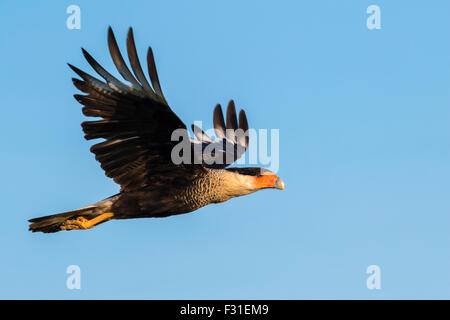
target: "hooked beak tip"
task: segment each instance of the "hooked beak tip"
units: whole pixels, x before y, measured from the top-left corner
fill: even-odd
[[[278,177],[276,181],[275,180],[274,188],[281,190],[285,190],[285,186],[284,181],[280,178]]]

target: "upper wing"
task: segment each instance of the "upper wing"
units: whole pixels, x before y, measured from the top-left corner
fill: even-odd
[[[132,29],[130,28],[127,38],[127,50],[129,60],[134,76],[128,68],[120,52],[112,30],[108,29],[108,43],[111,56],[117,69],[122,76],[130,85],[125,84],[113,76],[97,63],[93,57],[83,49],[83,53],[89,64],[105,81],[97,79],[69,64],[73,71],[79,75],[82,80],[73,79],[74,86],[88,95],[75,95],[76,100],[85,106],[82,109],[84,115],[91,117],[101,117],[101,120],[83,122],[82,126],[86,139],[104,138],[105,141],[92,146],[91,150],[96,156],[107,176],[113,178],[115,182],[120,183],[122,191],[131,191],[150,185],[174,182],[180,183],[184,179],[191,179],[205,169],[201,165],[187,164],[175,165],[171,159],[171,151],[176,142],[171,141],[172,132],[177,129],[185,129],[187,135],[186,126],[169,107],[161,89],[151,48],[148,49],[147,61],[151,84],[146,80],[137,56]]]
[[[213,140],[200,128],[193,124],[192,129],[197,140],[191,139],[192,144],[202,145],[199,149],[194,147],[194,157],[204,165],[202,166],[213,168],[224,168],[231,164],[243,155],[247,149],[249,144],[248,123],[244,109],[239,112],[239,124],[237,117],[235,105],[233,99],[228,104],[226,116],[226,126],[224,119],[222,109],[219,103],[215,108],[213,115],[213,119],[215,135],[219,140]]]

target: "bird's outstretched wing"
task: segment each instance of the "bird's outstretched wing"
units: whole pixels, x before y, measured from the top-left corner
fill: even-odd
[[[238,129],[234,105],[231,101],[227,113],[227,126],[225,126],[221,109],[218,105],[214,112],[214,124],[217,136],[223,140],[216,141],[204,139],[200,141],[189,138],[186,126],[170,108],[162,92],[157,73],[152,48],[148,48],[147,61],[150,84],[145,76],[138,59],[131,27],[127,36],[127,49],[128,57],[133,73],[129,69],[122,56],[111,28],[108,29],[108,44],[111,57],[119,73],[130,84],[125,84],[107,71],[86,51],[82,49],[83,54],[90,65],[103,79],[102,81],[69,64],[70,68],[83,80],[73,78],[74,85],[86,95],[73,95],[83,106],[83,114],[89,117],[100,117],[100,120],[82,122],[82,126],[86,140],[102,138],[106,140],[92,146],[91,150],[105,171],[106,175],[122,186],[120,191],[133,191],[150,185],[155,186],[162,185],[187,183],[203,172],[206,167],[222,168],[232,163],[206,164],[202,157],[200,163],[193,158],[200,156],[193,151],[189,161],[176,164],[171,159],[172,150],[179,141],[172,141],[172,133],[178,129],[186,134],[185,139],[191,143],[192,151],[199,142],[204,150],[207,145],[214,144],[216,152],[221,152],[220,144],[224,149],[228,145],[239,146],[248,144],[248,140],[243,140],[232,134],[230,129]],[[242,110],[239,116],[240,128],[248,129],[245,114]]]
[[[175,165],[171,160],[171,150],[177,142],[171,140],[172,132],[177,129],[183,129],[187,131],[185,125],[169,107],[160,86],[151,48],[148,49],[147,59],[151,85],[145,77],[137,56],[132,29],[128,31],[127,42],[128,56],[134,75],[129,70],[120,52],[112,30],[108,29],[108,44],[112,59],[119,72],[130,85],[124,84],[100,66],[90,54],[83,49],[83,53],[88,62],[92,67],[105,81],[97,79],[69,64],[73,71],[79,75],[82,80],[73,79],[74,86],[88,95],[75,95],[76,100],[85,106],[82,109],[84,115],[91,117],[100,117],[102,120],[82,122],[82,126],[86,140],[101,138],[106,140],[92,146],[91,150],[105,171],[106,175],[122,186],[120,191],[132,191],[150,185],[166,184],[176,180],[184,179],[190,179],[204,169],[201,165],[187,164]]]
[[[192,129],[197,140],[191,139],[192,144],[202,145],[199,149],[194,147],[194,154],[197,159],[202,158],[202,163],[205,167],[216,168],[225,168],[237,160],[244,154],[248,147],[249,142],[248,127],[248,121],[244,110],[239,111],[239,124],[235,106],[233,99],[228,104],[226,116],[226,125],[225,123],[221,106],[219,104],[214,108],[213,119],[215,135],[218,140],[214,140],[210,137],[200,128],[193,123]]]

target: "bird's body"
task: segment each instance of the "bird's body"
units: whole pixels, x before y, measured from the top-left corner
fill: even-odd
[[[228,168],[226,167],[240,157],[248,147],[248,125],[245,112],[241,110],[238,121],[233,100],[228,105],[225,123],[220,105],[214,110],[214,126],[218,141],[213,140],[196,126],[192,127],[197,140],[190,139],[185,125],[170,108],[161,90],[152,52],[149,47],[147,59],[151,85],[144,76],[138,60],[131,28],[127,40],[127,51],[134,76],[124,62],[111,29],[109,29],[108,42],[112,58],[119,72],[131,85],[122,83],[104,69],[83,49],[83,53],[89,63],[106,82],[97,79],[75,67],[69,65],[83,80],[73,79],[74,86],[88,95],[75,95],[76,100],[84,105],[83,112],[86,116],[103,118],[99,120],[83,122],[82,126],[86,139],[104,138],[103,142],[93,145],[91,149],[107,175],[122,186],[120,193],[92,205],[64,213],[31,219],[30,231],[53,232],[64,230],[88,229],[98,224],[113,219],[123,219],[153,217],[163,217],[191,212],[211,203],[219,203],[266,188],[284,189],[284,183],[272,172],[259,168]],[[188,147],[177,153],[172,152],[179,146],[179,141],[173,140],[173,132],[181,132],[180,137],[185,139]],[[187,156],[183,162],[174,156]]]
[[[121,193],[105,200],[111,202],[111,207],[110,211],[118,213],[119,219],[129,218],[150,217],[163,217],[191,212],[209,204],[224,202],[234,197],[245,195],[259,190],[254,183],[254,177],[250,176],[239,177],[241,175],[225,169],[206,169],[206,172],[198,175],[189,184],[173,184],[169,186],[165,185],[161,187],[150,186],[136,191]]]

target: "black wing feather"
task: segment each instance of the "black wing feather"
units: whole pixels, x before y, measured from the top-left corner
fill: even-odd
[[[167,104],[167,102],[161,89],[154,59],[153,51],[152,51],[151,47],[148,48],[147,57],[148,71],[154,89],[157,94],[162,98],[163,102]]]
[[[227,139],[233,142],[236,142],[235,131],[238,127],[237,120],[237,116],[234,102],[235,101],[231,100],[228,105],[227,112],[227,128],[226,135]]]
[[[147,80],[143,72],[142,68],[140,64],[135,45],[133,32],[132,28],[130,28],[127,37],[127,50],[130,63],[133,71],[137,78],[146,90],[153,93],[153,90]]]
[[[124,79],[130,82],[137,88],[142,89],[142,87],[135,78],[130,71],[125,62],[119,49],[113,32],[111,27],[109,27],[108,32],[108,44],[111,56],[114,63],[117,69]]]
[[[241,134],[238,139],[238,144],[246,146],[245,147],[245,149],[247,149],[249,144],[249,139],[248,130],[249,128],[247,118],[244,110],[241,110],[239,113],[239,129],[243,130],[242,131]]]
[[[223,115],[222,109],[220,104],[217,104],[214,110],[213,115],[213,121],[215,132],[217,138],[224,138],[226,137],[225,133],[226,129],[224,120]]]

